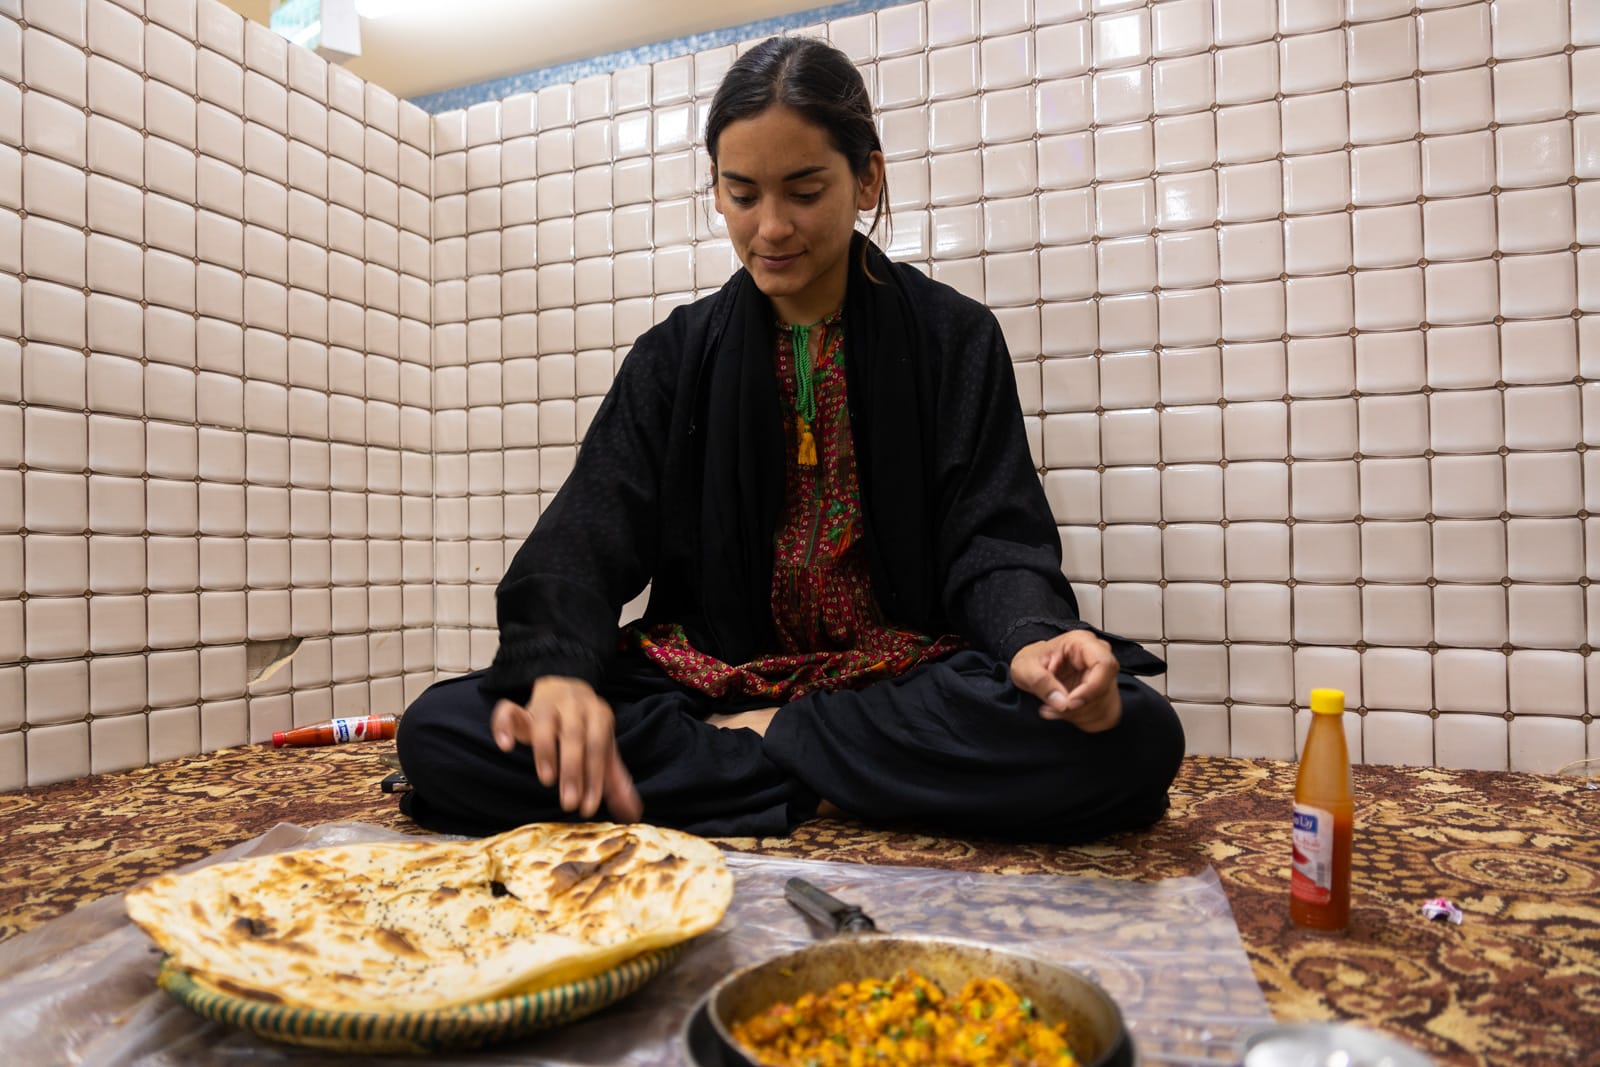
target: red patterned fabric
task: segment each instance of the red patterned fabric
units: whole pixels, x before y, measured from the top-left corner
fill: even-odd
[[[812,374],[817,416],[813,429],[819,461],[814,468],[798,464],[799,425],[793,412],[796,390],[790,330],[784,325],[777,330],[776,365],[787,416],[784,505],[775,537],[771,603],[779,645],[774,653],[741,665],[729,665],[692,647],[680,625],[665,624],[630,632],[650,658],[674,680],[717,697],[763,697],[781,704],[817,690],[856,688],[893,676],[962,647],[959,637],[947,636],[936,639],[885,625],[873,596],[862,538],[860,494],[847,405],[841,314],[836,312],[813,330],[820,335]]]

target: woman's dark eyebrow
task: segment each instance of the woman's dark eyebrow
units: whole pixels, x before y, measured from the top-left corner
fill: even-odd
[[[791,172],[783,176],[782,181],[787,182],[799,180],[829,169],[824,165],[815,165]],[[754,179],[729,170],[719,171],[723,177],[731,181],[747,184],[758,184]]]

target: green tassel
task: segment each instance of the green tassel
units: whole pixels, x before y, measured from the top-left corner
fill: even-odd
[[[804,466],[815,466],[817,462],[816,448],[811,429],[816,417],[813,372],[810,353],[810,329],[819,323],[791,325],[791,332],[795,378],[795,408],[797,415],[797,462]]]

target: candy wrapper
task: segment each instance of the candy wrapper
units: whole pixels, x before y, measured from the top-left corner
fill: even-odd
[[[1447,899],[1442,897],[1432,899],[1424,903],[1421,908],[1422,915],[1430,920],[1443,918],[1454,924],[1459,925],[1463,923],[1463,914],[1460,908]]]

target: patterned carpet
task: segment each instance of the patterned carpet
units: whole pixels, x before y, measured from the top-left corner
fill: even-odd
[[[1600,1047],[1600,791],[1591,780],[1420,768],[1357,767],[1358,813],[1352,929],[1344,938],[1307,934],[1288,925],[1288,814],[1294,767],[1277,761],[1191,757],[1177,780],[1172,813],[1150,832],[1074,847],[962,840],[827,821],[809,823],[789,839],[729,839],[729,847],[770,855],[985,871],[1149,879],[1194,874],[1210,864],[1220,874],[1257,979],[1279,1020],[1349,1019],[1398,1035],[1443,1064],[1582,1063]],[[14,936],[86,901],[127,889],[140,880],[293,821],[303,826],[352,819],[403,829],[413,828],[376,784],[384,773],[373,745],[306,750],[234,749],[126,773],[0,796],[0,940]],[[1420,917],[1420,903],[1443,894],[1467,913],[1461,927]]]

